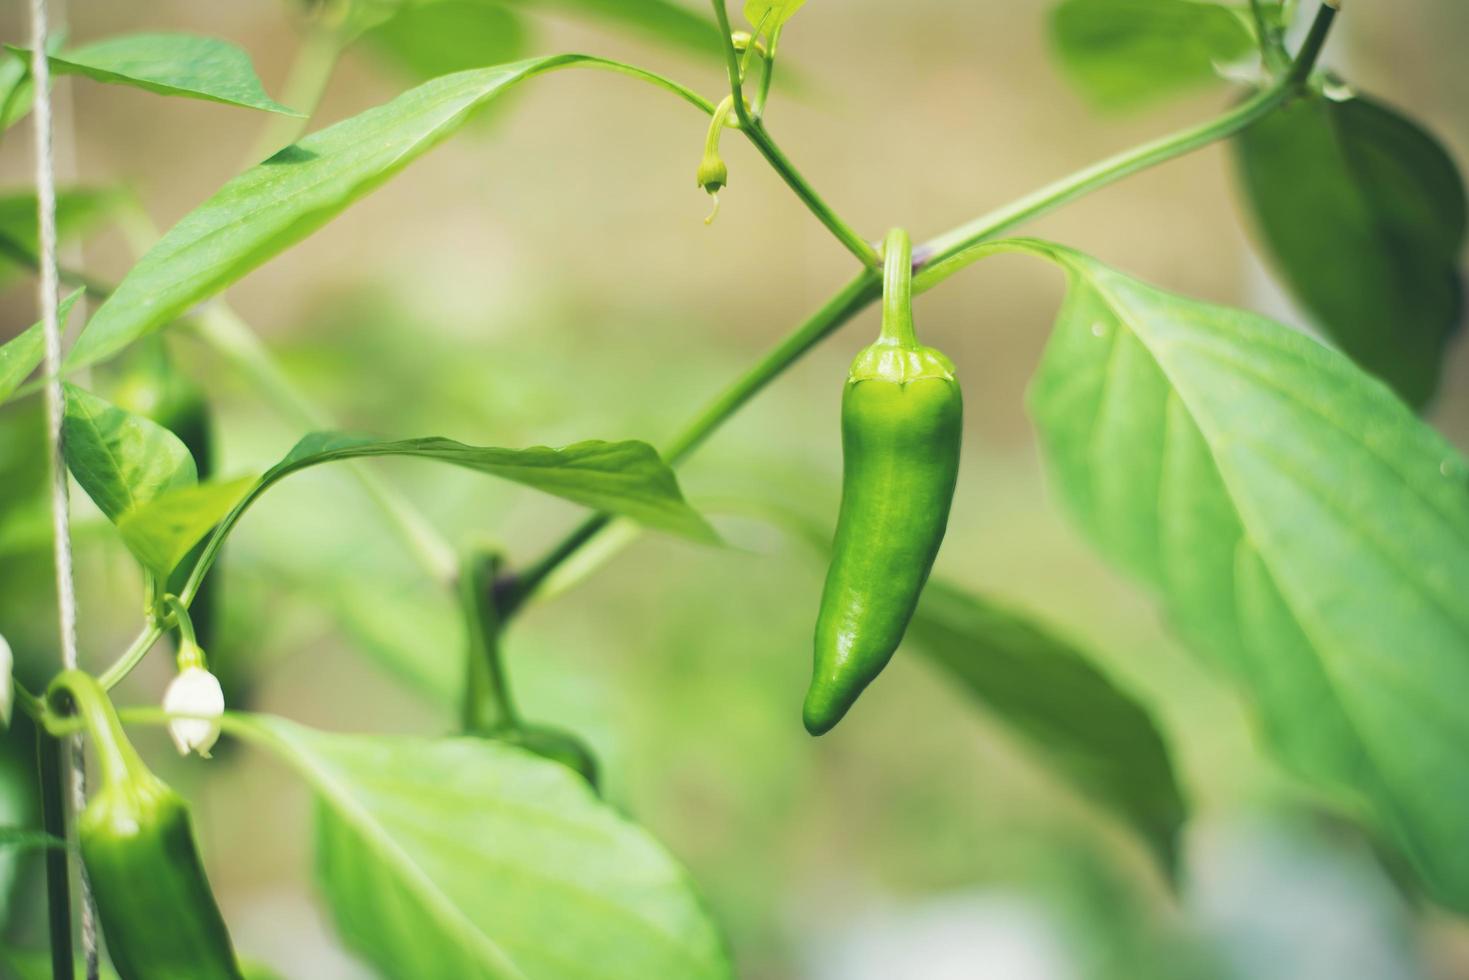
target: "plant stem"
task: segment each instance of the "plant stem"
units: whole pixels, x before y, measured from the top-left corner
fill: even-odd
[[[503,663],[500,641],[500,623],[497,607],[484,600],[492,588],[500,563],[499,556],[472,552],[461,566],[459,589],[469,643],[467,653],[467,679],[463,716],[464,731],[476,734],[489,734],[518,728],[520,723],[510,690],[509,679]]]
[[[663,458],[672,465],[680,464],[715,431],[760,391],[807,352],[875,300],[881,292],[879,275],[866,269],[850,282],[819,310],[786,337],[714,399],[680,431],[662,451]],[[596,514],[585,520],[538,561],[499,587],[497,597],[501,617],[507,619],[530,599],[548,576],[601,532],[612,519],[608,514]]]
[[[1340,0],[1324,0],[1296,57],[1284,81],[1293,90],[1298,90],[1306,84],[1323,49],[1336,15],[1340,8]]]
[[[776,172],[807,207],[850,252],[868,269],[881,268],[881,260],[875,248],[846,224],[805,179],[770,136],[759,119],[752,117],[743,97],[738,54],[733,46],[730,23],[724,0],[711,0],[722,35],[731,92],[734,98],[734,106],[742,131]]]
[[[162,625],[155,621],[150,621],[125,652],[108,668],[98,678],[103,688],[109,690],[126,677],[142,660],[163,634]]]
[[[75,980],[70,889],[70,855],[67,848],[47,848],[45,859],[48,916],[53,980]],[[36,736],[43,828],[46,833],[61,840],[68,840],[65,784],[68,768],[65,764],[66,744],[62,739],[51,737],[37,724]]]
[[[889,231],[884,241],[884,273],[881,342],[911,350],[918,346],[912,318],[912,246],[908,233],[899,227]]]
[[[1288,74],[1277,83],[1215,119],[1144,144],[1086,168],[933,239],[917,250],[918,273],[913,286],[916,292],[927,290],[965,264],[960,253],[1025,221],[1040,216],[1089,193],[1145,169],[1176,158],[1240,132],[1298,93],[1315,65],[1337,9],[1329,4],[1322,4],[1308,37]]]
[[[1242,130],[1296,93],[1302,83],[1291,80],[1308,78],[1337,8],[1328,3],[1319,11],[1311,33],[1289,77],[1220,117],[1102,161],[940,236],[917,251],[913,291],[928,289],[966,263],[961,253],[1014,226],[1142,170],[1167,161]],[[823,338],[832,333],[880,295],[880,281],[870,269],[862,273],[709,404],[664,450],[664,458],[673,466],[681,462],[739,408]],[[546,554],[519,574],[495,584],[495,599],[503,621],[522,608],[553,573],[600,534],[612,518],[599,513],[585,520]],[[721,2],[714,2],[727,37],[728,21]]]
[[[284,413],[308,428],[330,428],[327,418],[286,377],[257,336],[239,317],[226,307],[216,303],[210,305],[195,318],[196,334],[269,396]],[[370,495],[388,516],[421,565],[440,583],[452,583],[457,571],[457,562],[453,548],[412,504],[363,466],[354,464],[350,467]]]
[[[1273,73],[1277,73],[1289,66],[1290,60],[1279,26],[1273,21],[1270,14],[1266,9],[1265,0],[1250,0],[1251,11],[1255,25],[1262,57],[1267,68]]]

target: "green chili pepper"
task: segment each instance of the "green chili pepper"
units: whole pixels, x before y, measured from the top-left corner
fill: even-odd
[[[962,428],[962,398],[952,362],[939,351],[917,344],[911,313],[912,246],[905,232],[896,228],[885,240],[884,308],[880,340],[856,355],[844,390],[841,419],[844,462],[843,490],[833,554],[816,624],[814,670],[803,711],[805,727],[816,736],[831,729],[890,660],[908,625],[944,535],[957,477]]]
[[[58,675],[47,695],[56,706],[68,695],[90,734],[101,770],[101,786],[77,821],[81,850],[110,957],[122,980],[241,980],[228,932],[208,882],[196,845],[186,802],[148,770],[129,742],[103,689],[92,676],[73,670]]]

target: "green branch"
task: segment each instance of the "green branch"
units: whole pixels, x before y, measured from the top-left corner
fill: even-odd
[[[914,251],[919,270],[914,281],[915,293],[928,289],[974,260],[967,255],[978,244],[1121,179],[1239,133],[1301,92],[1313,69],[1338,10],[1331,3],[1322,4],[1310,32],[1289,72],[1273,85],[1213,120],[1169,135],[1101,161],[933,239]]]
[[[733,43],[730,24],[724,0],[711,0],[722,35],[731,93],[734,97],[734,106],[741,130],[776,172],[804,204],[853,255],[868,269],[880,269],[882,264],[876,249],[844,222],[805,179],[768,133],[760,119],[752,117],[743,97],[739,58]],[[767,74],[774,66],[767,65]]]
[[[1237,133],[1297,93],[1314,66],[1336,11],[1334,3],[1324,4],[1288,78],[1214,120],[1152,142],[1081,170],[994,212],[971,221],[914,251],[921,265],[913,284],[915,292],[931,287],[983,254],[982,244],[999,233],[1128,176]],[[664,450],[665,457],[673,466],[683,461],[729,417],[816,344],[836,330],[881,295],[877,274],[869,270],[858,276],[819,311],[789,335],[701,411]],[[532,598],[553,573],[600,536],[612,519],[599,513],[586,520],[522,573],[508,576],[495,584],[493,599],[505,620]],[[728,21],[721,2],[714,1],[727,37]]]

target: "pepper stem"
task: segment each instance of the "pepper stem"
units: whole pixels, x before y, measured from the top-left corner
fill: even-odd
[[[884,240],[883,252],[884,260],[883,305],[880,343],[911,349],[918,347],[912,314],[912,289],[913,267],[911,239],[905,229],[895,228],[888,232]]]
[[[459,582],[461,603],[465,617],[469,643],[467,669],[468,673],[463,710],[464,728],[468,733],[482,735],[520,729],[521,722],[512,697],[509,678],[503,661],[501,647],[501,622],[490,596],[500,561],[497,555],[472,552],[462,562]]]
[[[207,663],[203,650],[198,644],[194,628],[186,606],[177,596],[171,594],[163,596],[163,605],[174,613],[180,636],[180,641],[176,660],[178,669],[182,671],[192,668],[207,669]]]
[[[105,691],[94,677],[80,670],[73,669],[62,672],[51,683],[47,692],[48,703],[56,710],[61,710],[57,696],[63,692],[69,696],[74,712],[80,717],[90,736],[98,758],[104,785],[110,785],[135,778],[148,770],[124,732],[115,710]]]

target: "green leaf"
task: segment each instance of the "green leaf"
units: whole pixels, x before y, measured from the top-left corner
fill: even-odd
[[[37,322],[0,347],[0,404],[9,398],[25,380],[43,361],[45,349],[44,322]],[[78,289],[62,299],[58,307],[58,323],[63,333],[71,310],[85,290]]]
[[[1454,695],[1469,685],[1469,463],[1389,391],[1341,355],[1310,338],[1255,315],[1187,300],[1137,282],[1071,249],[1023,240],[1010,246],[1044,255],[1067,270],[1070,289],[1029,400],[1057,486],[1084,530],[1105,554],[1160,593],[1172,622],[1191,644],[1233,675],[1257,710],[1273,750],[1287,765],[1364,813],[1403,850],[1440,899],[1461,910],[1469,909],[1469,851],[1462,842],[1469,820],[1468,716]]]
[[[361,40],[419,81],[459,71],[508,62],[522,55],[528,46],[528,32],[522,18],[506,7],[483,0],[440,0],[440,2],[404,5],[394,16],[364,33]]]
[[[776,36],[787,21],[805,4],[806,0],[746,0],[743,9],[744,17],[752,27],[762,31],[769,37]]]
[[[635,441],[611,442],[587,441],[559,449],[536,447],[520,450],[469,446],[440,436],[387,442],[336,432],[320,432],[307,435],[277,464],[260,477],[221,520],[201,560],[209,562],[250,506],[276,482],[295,472],[324,463],[370,457],[399,456],[431,459],[506,479],[594,509],[631,518],[648,526],[710,544],[721,543],[717,533],[685,502],[673,472],[650,445]],[[210,498],[208,506],[174,520],[162,502],[157,515],[148,514],[148,526],[138,532],[147,538],[146,553],[155,561],[172,554],[192,536],[196,541],[216,519],[213,508],[220,500]]]
[[[722,49],[718,29],[713,19],[703,13],[696,13],[685,6],[672,0],[513,0],[522,6],[537,9],[557,9],[579,17],[599,19],[637,31],[654,40],[670,44],[691,52],[722,58]]]
[[[1437,388],[1446,342],[1459,325],[1464,303],[1458,258],[1465,241],[1466,209],[1465,187],[1453,160],[1433,137],[1403,116],[1378,103],[1357,96],[1339,102],[1318,96],[1289,104],[1245,130],[1234,142],[1242,187],[1264,248],[1286,285],[1334,342],[1366,369],[1384,379],[1412,404],[1421,407]]]
[[[580,777],[558,764],[489,740],[337,735],[315,732],[281,720],[260,716],[232,721],[231,730],[271,748],[305,777],[317,794],[317,867],[319,884],[347,943],[386,975],[441,980],[466,978],[629,978],[729,978],[733,974],[720,938],[682,869],[651,836],[603,804]]]
[[[365,457],[404,456],[431,459],[507,479],[597,510],[622,515],[654,528],[708,543],[718,543],[717,533],[686,503],[673,472],[650,445],[637,441],[586,441],[561,448],[535,447],[518,450],[472,446],[438,437],[383,441],[336,432],[323,432],[306,435],[277,466],[268,471],[241,506],[241,510],[271,484],[289,474],[317,464]]]
[[[163,95],[187,97],[299,117],[299,113],[268,98],[245,51],[234,44],[213,38],[184,34],[130,34],[107,39],[55,54],[49,58],[54,73],[81,75],[100,82],[126,85]],[[23,49],[11,48],[19,54]]]
[[[20,269],[34,269],[38,263],[37,204],[34,192],[24,191],[0,195],[0,275]],[[56,216],[58,239],[63,242],[92,228],[115,211],[126,198],[116,190],[79,188],[58,190]]]
[[[129,344],[170,321],[312,233],[458,129],[475,110],[517,82],[549,70],[574,65],[591,65],[631,73],[673,90],[702,107],[701,99],[668,80],[617,63],[581,55],[561,55],[454,74],[430,81],[389,102],[313,134],[239,176],[174,226],[133,268],[94,315],[67,358],[68,369],[80,368],[113,356]]]
[[[1141,836],[1170,873],[1176,871],[1178,838],[1186,813],[1165,744],[1149,713],[1099,671],[1074,646],[1046,632],[1018,614],[938,581],[929,581],[907,634],[920,651],[950,673],[964,689],[1029,744],[1030,748],[1084,794],[1115,813]]]
[[[62,425],[63,449],[67,465],[78,482],[108,519],[116,523],[128,512],[163,493],[198,482],[195,465],[186,448],[172,432],[143,417],[125,411],[69,383],[64,385],[65,409]]]
[[[1051,22],[1052,44],[1062,68],[1083,93],[1099,106],[1109,109],[1130,108],[1210,82],[1218,77],[1216,66],[1244,57],[1254,49],[1255,41],[1245,19],[1237,12],[1220,5],[1192,0],[1064,0],[1053,11]]]
[[[234,508],[256,483],[252,477],[232,481],[182,486],[157,496],[125,512],[116,522],[120,533],[129,550],[163,582],[197,544]]]

